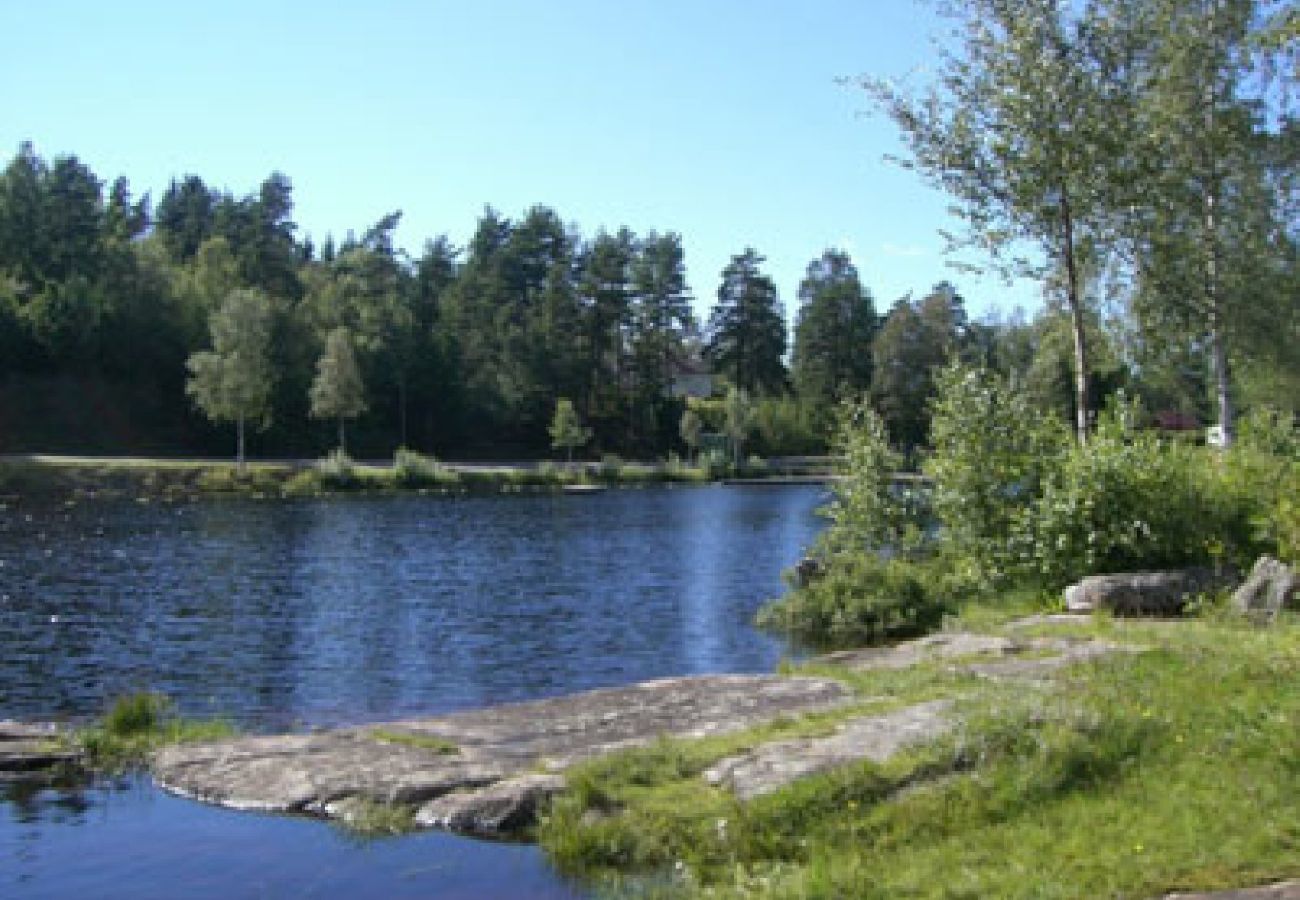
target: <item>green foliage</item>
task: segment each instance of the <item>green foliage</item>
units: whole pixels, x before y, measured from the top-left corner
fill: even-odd
[[[764,397],[755,404],[754,417],[754,443],[759,452],[773,456],[793,456],[822,454],[826,449],[828,429],[811,403],[802,398],[786,397]]]
[[[916,563],[901,559],[882,560],[868,555],[843,555],[832,559],[824,572],[761,610],[756,621],[761,627],[785,633],[819,647],[834,648],[863,646],[923,634],[937,626],[951,606],[939,594],[933,572]]]
[[[323,488],[335,490],[348,490],[360,487],[362,482],[354,461],[340,448],[336,448],[316,463],[316,472]]]
[[[592,435],[592,430],[582,424],[572,402],[566,398],[558,398],[551,424],[548,430],[553,448],[566,450],[571,462],[574,449],[582,446],[588,442]]]
[[[119,698],[104,716],[102,723],[102,727],[106,734],[112,737],[125,738],[135,737],[146,733],[157,731],[171,711],[171,702],[166,696],[155,693],[144,692]]]
[[[702,420],[695,409],[687,408],[683,413],[679,425],[679,432],[682,439],[691,453],[697,452],[700,443],[703,426]]]
[[[738,469],[741,462],[742,449],[754,427],[756,418],[756,407],[745,390],[733,386],[728,390],[724,404],[724,428],[732,447],[733,463]]]
[[[457,482],[456,474],[442,466],[436,459],[424,456],[403,446],[397,450],[394,457],[393,468],[396,485],[403,487],[430,487],[451,485]]]
[[[336,419],[339,425],[339,452],[346,450],[344,427],[344,421],[357,416],[366,409],[364,386],[353,349],[351,334],[347,328],[339,327],[330,332],[323,353],[318,361],[316,376],[310,388],[310,415],[315,418]]]
[[[1022,533],[1047,480],[1069,448],[1069,437],[1058,418],[1034,409],[1023,392],[1013,390],[1004,378],[982,368],[952,363],[937,378],[937,395],[932,407],[931,438],[933,448],[925,464],[925,472],[933,479],[932,510],[942,529],[945,554],[968,565],[970,575],[992,585],[1024,572],[1024,560],[1017,555],[1014,540]]]
[[[1122,400],[1103,414],[1089,445],[1072,450],[1046,480],[1019,550],[1049,585],[1059,585],[1088,574],[1223,563],[1246,567],[1259,547],[1252,538],[1250,525],[1258,498],[1232,488],[1208,451],[1163,441],[1153,432],[1137,430],[1138,408]]]
[[[871,295],[861,283],[858,272],[846,252],[828,249],[819,259],[810,263],[799,289],[800,308],[795,323],[791,366],[794,385],[801,400],[825,419],[839,402],[865,392],[870,386],[872,366],[869,349],[877,326],[875,310]]]
[[[782,358],[786,349],[786,329],[776,288],[770,277],[759,271],[764,258],[750,247],[733,257],[723,271],[716,304],[711,312],[707,328],[708,339],[705,351],[715,370],[737,388],[755,395],[780,393],[785,387],[786,373]]]
[[[1300,563],[1300,433],[1295,415],[1261,407],[1251,411],[1241,422],[1239,439],[1225,456],[1220,469],[1224,490],[1234,495],[1254,498],[1254,536],[1262,548],[1287,561]]]
[[[234,422],[237,426],[237,457],[242,466],[244,458],[244,430],[246,422],[259,422],[264,426],[269,424],[271,391],[274,381],[271,353],[271,307],[266,297],[257,290],[233,290],[209,319],[213,350],[192,354],[189,359],[190,378],[186,385],[187,392],[208,417],[216,422]]]
[[[146,692],[124,696],[115,701],[97,725],[81,730],[72,739],[87,755],[92,765],[102,768],[116,769],[142,763],[150,751],[167,744],[218,739],[235,734],[233,726],[222,720],[188,720],[178,716],[170,699],[161,694]]]
[[[833,523],[822,539],[822,553],[830,555],[850,555],[875,554],[909,548],[918,541],[918,525],[904,497],[894,490],[893,477],[900,464],[900,457],[890,446],[884,422],[865,400],[844,402],[839,409],[839,421],[833,443],[833,452],[842,459],[842,479],[833,484],[834,499],[824,511]]]

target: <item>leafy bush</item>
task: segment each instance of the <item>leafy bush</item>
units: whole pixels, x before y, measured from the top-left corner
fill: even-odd
[[[401,487],[430,487],[455,482],[455,475],[440,464],[437,460],[403,447],[397,450],[394,457],[393,471],[396,482]]]
[[[1004,378],[987,370],[954,364],[938,375],[931,427],[933,450],[924,468],[934,481],[932,500],[934,514],[942,528],[945,551],[966,563],[973,576],[992,586],[1015,574],[1021,562],[1011,551],[1012,536],[1022,530],[1035,502],[1042,494],[1044,483],[1070,445],[1070,436],[1061,421],[1036,409],[1024,393],[1011,388]]]
[[[142,692],[119,698],[104,716],[102,728],[110,735],[117,737],[129,737],[157,731],[172,712],[171,702],[165,695],[149,692]]]
[[[935,587],[936,581],[918,564],[900,559],[884,560],[865,554],[846,554],[835,558],[821,576],[761,609],[757,623],[762,627],[785,632],[815,645],[829,647],[846,647],[866,645],[923,634],[940,624],[948,606]]]
[[[763,398],[754,405],[754,442],[759,453],[775,456],[810,455],[823,453],[826,448],[826,430],[818,426],[811,405],[794,398]]]
[[[920,526],[911,513],[906,498],[894,487],[894,474],[902,459],[890,448],[884,422],[865,401],[845,403],[841,408],[834,443],[835,452],[843,459],[843,479],[834,484],[834,500],[822,511],[833,523],[824,535],[818,553],[824,557],[846,552],[852,555],[899,551],[913,547],[919,540]]]
[[[297,472],[285,482],[282,488],[282,495],[286,497],[308,497],[318,495],[322,487],[321,476],[315,469],[304,469]]]
[[[1122,400],[1101,416],[1098,428],[1086,446],[1074,448],[1047,479],[1042,496],[1027,519],[1017,547],[1024,560],[1051,585],[1059,585],[1088,574],[1164,568],[1223,561],[1244,566],[1258,546],[1251,536],[1252,511],[1257,501],[1224,479],[1211,451],[1168,443],[1150,431],[1136,430],[1137,406]]]
[[[1300,561],[1300,432],[1294,415],[1267,409],[1255,409],[1241,420],[1239,439],[1224,459],[1222,467],[1225,484],[1236,493],[1256,498],[1258,502],[1254,512],[1254,535],[1262,549],[1290,562]]]
[[[353,460],[342,450],[336,448],[325,457],[317,462],[316,468],[323,486],[327,488],[344,490],[358,487],[360,483]]]
[[[723,476],[731,470],[731,461],[727,451],[715,447],[702,452],[699,459],[699,466],[705,474],[705,480],[711,480]]]

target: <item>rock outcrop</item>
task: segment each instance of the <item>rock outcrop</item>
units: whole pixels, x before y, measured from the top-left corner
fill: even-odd
[[[951,701],[937,700],[906,707],[886,714],[851,719],[841,724],[832,736],[779,741],[762,745],[747,753],[721,760],[703,774],[710,784],[727,787],[744,801],[783,788],[800,779],[851,763],[866,761],[882,763],[909,746],[935,739],[949,732],[957,724],[949,714]]]
[[[1295,569],[1271,557],[1265,556],[1257,560],[1248,578],[1232,595],[1231,602],[1233,608],[1254,621],[1264,624],[1272,622],[1284,608],[1300,608],[1300,582]]]
[[[39,777],[81,764],[81,754],[65,745],[60,739],[61,733],[56,725],[45,723],[21,723],[9,721],[0,721],[0,782]]]
[[[1204,567],[1178,570],[1126,573],[1090,576],[1066,588],[1064,595],[1067,610],[1075,614],[1100,609],[1108,610],[1117,615],[1134,616],[1177,616],[1197,595],[1230,587],[1234,580]]]
[[[336,815],[348,808],[349,797],[378,803],[418,805],[417,821],[483,832],[528,825],[540,798],[559,789],[559,780],[528,777],[543,769],[553,773],[590,757],[651,743],[663,736],[689,738],[740,731],[781,717],[831,709],[853,699],[850,690],[832,679],[751,675],[719,675],[660,680],[527,703],[505,705],[439,717],[306,735],[246,737],[164,748],[155,754],[152,768],[157,782],[174,792],[234,808]]]
[[[1042,679],[1066,666],[1116,652],[1130,651],[1136,649],[1098,639],[1067,637],[1011,637],[964,632],[940,632],[923,638],[888,647],[835,652],[818,658],[818,662],[843,666],[856,670],[901,669],[928,662],[942,663],[952,670],[994,678]]]

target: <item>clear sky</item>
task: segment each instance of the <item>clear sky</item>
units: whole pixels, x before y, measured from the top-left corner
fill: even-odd
[[[864,73],[924,81],[940,23],[924,5],[906,0],[611,0],[319,3],[231,0],[213,3],[0,0],[0,152],[7,161],[25,139],[45,158],[74,153],[105,180],[126,174],[136,192],[158,195],[172,177],[194,173],[241,196],[274,170],[293,181],[299,234],[359,233],[392,209],[404,211],[397,243],[417,254],[425,239],[444,233],[463,245],[486,203],[514,218],[536,202],[549,205],[590,238],[599,228],[680,232],[697,309],[705,315],[728,257],[751,245],[763,254],[791,318],[804,267],[830,245],[849,250],[882,311],[906,291],[921,293],[943,277],[955,281],[972,314],[1038,305],[1037,288],[955,273],[944,267],[939,229],[955,227],[942,194],[882,157],[901,149],[891,122],[869,112],[865,94],[835,80]]]

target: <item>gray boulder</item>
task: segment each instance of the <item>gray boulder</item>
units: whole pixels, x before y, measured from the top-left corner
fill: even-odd
[[[1179,570],[1129,573],[1089,576],[1065,589],[1066,609],[1072,613],[1090,612],[1099,609],[1108,610],[1117,615],[1140,616],[1171,616],[1180,614],[1191,600],[1200,594],[1228,587],[1232,582],[1229,577],[1206,568],[1191,568]]]
[[[1257,622],[1268,623],[1276,619],[1282,608],[1300,608],[1300,584],[1295,569],[1269,556],[1263,556],[1257,560],[1248,578],[1233,594],[1231,600],[1232,607],[1239,612]]]

